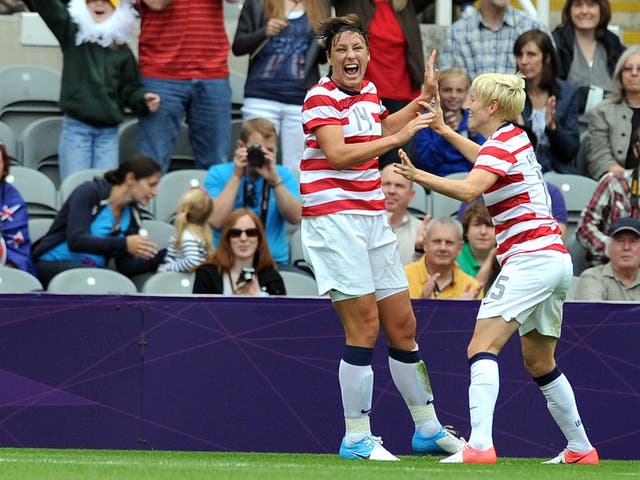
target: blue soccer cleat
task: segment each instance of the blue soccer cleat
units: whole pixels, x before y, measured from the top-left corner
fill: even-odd
[[[456,437],[446,429],[443,427],[437,432],[430,436],[422,434],[417,428],[412,439],[412,449],[417,453],[424,454],[428,453],[447,454],[453,454],[463,449],[466,444],[465,439]]]
[[[355,443],[349,442],[345,436],[342,441],[339,452],[340,457],[346,459],[356,459],[380,461],[396,461],[400,460],[383,447],[381,438],[370,435]]]

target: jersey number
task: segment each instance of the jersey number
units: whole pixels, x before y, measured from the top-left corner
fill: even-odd
[[[509,276],[500,275],[494,283],[491,289],[491,293],[488,297],[494,300],[499,300],[503,297],[506,287],[504,283],[508,282]]]

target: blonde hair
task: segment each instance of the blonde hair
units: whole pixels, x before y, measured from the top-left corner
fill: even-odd
[[[199,187],[195,187],[190,189],[183,195],[178,204],[178,212],[175,218],[174,222],[176,229],[176,234],[174,246],[178,251],[181,247],[181,242],[184,231],[187,230],[205,243],[209,252],[213,251],[213,238],[211,230],[208,225],[207,221],[213,211],[214,206],[213,201],[206,190]]]
[[[452,67],[447,69],[446,69],[440,73],[438,80],[438,85],[440,86],[446,81],[453,78],[464,78],[467,82],[467,87],[471,86],[471,80],[469,76],[466,71],[461,68],[457,67]]]
[[[265,118],[254,118],[243,123],[240,132],[240,140],[246,144],[253,133],[258,133],[266,140],[277,137],[277,132],[273,123]]]
[[[524,108],[526,97],[524,76],[519,72],[515,74],[487,73],[478,76],[473,80],[471,88],[481,97],[483,105],[489,105],[492,101],[496,101],[499,106],[500,121],[512,121],[520,115]]]
[[[325,0],[300,0],[304,5],[308,18],[309,24],[314,31],[317,31],[318,25],[327,18],[327,13],[328,9]],[[264,16],[267,21],[271,18],[276,18],[286,20],[284,2],[281,0],[264,0]]]

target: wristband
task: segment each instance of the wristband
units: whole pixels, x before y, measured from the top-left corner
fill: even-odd
[[[284,183],[284,182],[281,178],[280,180],[274,183],[271,183],[270,186],[275,189],[275,188]]]

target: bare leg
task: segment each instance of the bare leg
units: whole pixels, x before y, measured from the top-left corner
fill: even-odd
[[[464,442],[455,437],[443,428],[437,417],[434,406],[434,399],[426,366],[420,357],[415,338],[416,321],[407,290],[388,297],[378,302],[381,324],[386,336],[389,348],[389,364],[391,375],[409,410],[414,421],[416,430],[412,440],[412,448],[419,453],[455,453],[464,446]]]

